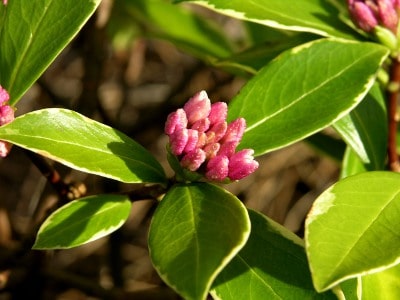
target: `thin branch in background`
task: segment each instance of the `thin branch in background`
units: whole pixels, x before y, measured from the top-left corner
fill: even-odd
[[[400,87],[400,63],[399,58],[395,58],[397,59],[393,59],[390,71],[390,82],[388,90],[388,161],[390,170],[397,172],[400,172],[400,164],[398,155],[397,150],[397,124],[399,120],[397,110],[397,104]]]

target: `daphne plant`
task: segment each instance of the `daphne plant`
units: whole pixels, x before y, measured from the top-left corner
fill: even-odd
[[[11,143],[37,154],[35,158],[44,156],[74,169],[133,185],[132,191],[115,194],[100,194],[70,199],[42,222],[33,247],[38,250],[73,248],[103,237],[120,228],[128,218],[133,200],[152,199],[156,207],[149,226],[148,241],[149,254],[155,270],[168,286],[185,299],[205,299],[210,295],[217,299],[377,299],[399,299],[400,223],[400,174],[397,134],[397,104],[400,82],[400,67],[398,35],[399,2],[390,0],[362,1],[265,0],[231,1],[201,0],[193,1],[215,11],[241,20],[251,34],[245,39],[250,45],[237,44],[192,11],[162,0],[115,1],[133,22],[147,21],[153,26],[138,26],[179,46],[202,59],[248,79],[240,91],[229,103],[211,101],[205,91],[198,92],[180,108],[170,113],[165,121],[164,132],[169,137],[166,156],[176,175],[168,178],[161,164],[151,152],[127,135],[70,109],[48,108],[26,113],[14,118],[14,109],[25,92],[80,29],[101,1],[88,0],[64,1],[13,1],[0,8],[0,27],[0,83],[8,90],[0,89],[0,153],[5,156]],[[299,237],[260,212],[247,208],[244,201],[227,190],[223,184],[246,178],[260,166],[255,158],[304,140],[340,163],[342,173],[335,183],[318,197],[304,218],[305,234]],[[57,176],[51,176],[50,181],[61,196],[70,186],[64,182],[52,182]],[[335,129],[334,137],[324,134],[326,128]],[[265,47],[272,36],[277,47]]]
[[[236,153],[236,149],[239,144],[245,129],[246,123],[243,118],[239,118],[228,124],[226,123],[227,111],[227,104],[222,102],[217,102],[211,105],[210,99],[205,91],[201,91],[195,95],[184,105],[183,109],[179,109],[168,116],[165,127],[165,132],[169,137],[170,141],[169,146],[172,153],[178,158],[181,167],[193,172],[198,172],[204,175],[207,180],[214,181],[220,181],[239,180],[253,173],[258,167],[258,163],[254,160],[253,155],[254,151],[250,149],[243,149]]]

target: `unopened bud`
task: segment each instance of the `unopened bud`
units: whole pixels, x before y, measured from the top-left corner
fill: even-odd
[[[247,176],[252,173],[257,169],[259,165],[257,161],[255,161],[253,156],[254,152],[252,149],[245,149],[236,153],[230,157],[229,162],[229,173],[228,175],[231,180],[239,180]]]
[[[229,167],[229,161],[228,157],[222,155],[218,155],[210,159],[207,164],[207,170],[205,175],[207,179],[214,181],[221,181],[225,179],[228,175],[229,170],[228,165]]]
[[[205,91],[201,91],[195,95],[185,104],[183,109],[186,112],[187,118],[190,124],[193,124],[199,120],[207,118],[210,112],[211,108],[211,103],[206,92]]]

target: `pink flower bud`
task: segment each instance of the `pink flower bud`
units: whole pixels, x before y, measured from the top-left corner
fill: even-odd
[[[226,133],[227,129],[227,124],[224,120],[223,122],[216,123],[211,127],[207,133],[207,142],[209,143],[213,143],[218,142],[223,138]]]
[[[9,100],[9,95],[7,91],[0,86],[0,105],[5,105],[3,104]]]
[[[212,103],[210,113],[208,117],[211,123],[211,125],[213,125],[217,123],[220,123],[225,121],[227,117],[227,104],[223,102],[217,102],[213,104]]]
[[[187,118],[190,124],[193,124],[199,120],[207,118],[210,112],[211,108],[211,103],[206,92],[205,91],[201,91],[195,95],[185,104],[183,109],[186,112]]]
[[[222,144],[221,143],[220,151],[219,149],[218,155],[224,155],[228,157],[231,157],[235,152],[236,148],[238,144],[238,142],[226,142]]]
[[[221,181],[227,178],[229,170],[228,165],[229,167],[229,161],[228,157],[222,155],[218,155],[210,159],[207,164],[206,171],[205,175],[207,179],[217,181]]]
[[[206,159],[206,155],[204,151],[200,149],[195,149],[195,150],[184,155],[180,162],[181,166],[189,170],[194,172],[195,171],[203,164]]]
[[[254,172],[258,167],[259,165],[257,161],[255,161],[253,156],[254,152],[252,149],[244,149],[231,156],[229,159],[229,173],[228,175],[231,180],[238,180],[243,178]]]
[[[5,105],[4,106],[0,106],[0,126],[3,125],[7,124],[13,121],[14,119],[14,110],[11,106]]]
[[[203,119],[199,120],[194,123],[191,127],[191,128],[196,130],[200,132],[204,132],[208,130],[210,126],[210,122],[207,117]]]
[[[207,144],[204,148],[204,150],[206,154],[207,159],[208,159],[212,158],[216,156],[220,148],[220,144],[218,143],[214,143],[210,144]]]
[[[165,132],[167,135],[171,135],[173,133],[177,130],[181,130],[187,127],[188,122],[185,111],[182,109],[178,109],[178,110],[168,115],[167,120],[165,124]]]
[[[181,155],[186,146],[187,143],[189,138],[187,129],[183,129],[181,130],[175,130],[170,136],[170,146],[171,150],[174,155]]]
[[[398,19],[398,15],[397,11],[394,6],[394,4],[392,0],[379,0],[377,1],[378,7],[378,11],[379,17],[381,21],[382,26],[387,28],[393,32],[396,33],[397,29]]]
[[[239,118],[228,124],[227,129],[225,135],[222,139],[222,143],[230,142],[234,142],[238,144],[242,138],[244,131],[246,127],[246,123],[244,119],[243,118]]]
[[[9,153],[12,147],[12,144],[9,143],[4,141],[0,141],[0,157],[6,157]]]
[[[197,130],[188,129],[187,131],[188,133],[188,139],[184,149],[183,152],[186,153],[193,151],[197,146],[198,141],[199,137],[199,134]]]
[[[372,32],[375,27],[379,25],[388,29],[396,34],[397,30],[397,26],[399,21],[398,13],[400,5],[398,0],[348,0],[348,6],[351,17],[356,26],[357,26],[366,32]]]
[[[3,0],[3,5],[7,5],[8,1],[9,0]]]

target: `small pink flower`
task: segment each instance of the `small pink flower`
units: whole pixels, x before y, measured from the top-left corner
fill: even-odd
[[[227,116],[227,104],[224,102],[217,102],[213,104],[212,103],[210,113],[208,117],[208,118],[210,121],[211,125],[212,125],[223,122],[226,120]]]
[[[225,135],[222,139],[222,143],[229,142],[233,142],[237,144],[239,144],[240,140],[241,140],[244,133],[244,131],[246,127],[246,123],[244,119],[243,118],[239,118],[228,124],[227,129]]]
[[[195,171],[203,164],[206,159],[206,155],[204,151],[201,149],[196,149],[184,155],[180,162],[181,166],[191,171]]]
[[[14,119],[14,109],[10,106],[6,104],[9,99],[9,95],[7,91],[0,86],[0,126],[7,124],[13,121]],[[6,157],[10,151],[12,146],[11,144],[5,141],[0,141],[0,157]]]
[[[183,129],[187,127],[188,122],[185,111],[182,109],[178,109],[178,110],[168,115],[167,120],[165,126],[165,133],[169,135],[175,132],[175,130],[179,130]]]
[[[188,139],[186,143],[185,147],[183,151],[184,153],[188,153],[196,149],[199,137],[199,132],[195,130],[191,129],[188,129],[187,131],[188,135]]]
[[[9,99],[9,95],[7,91],[0,86],[0,105],[4,105]]]
[[[197,121],[191,126],[191,128],[199,131],[200,132],[204,132],[208,130],[210,126],[210,122],[208,118],[204,118]]]
[[[371,32],[379,25],[388,29],[395,34],[397,33],[397,28],[399,20],[399,12],[400,4],[398,0],[348,0],[348,7],[350,15],[355,25],[361,29],[366,32]]]
[[[213,181],[221,181],[227,178],[229,170],[228,165],[229,167],[229,158],[225,156],[221,155],[212,158],[208,161],[207,166],[207,170],[205,174],[206,178]]]
[[[14,119],[14,110],[11,106],[7,105],[3,105],[5,106],[0,106],[0,126],[3,125],[7,124],[13,121]]]
[[[227,107],[226,103],[218,102],[211,105],[211,103],[205,91],[200,91],[185,104],[183,109],[179,109],[168,116],[165,127],[165,132],[169,137],[170,148],[172,153],[176,156],[180,163],[181,167],[191,171],[200,173],[207,179],[212,181],[237,180],[242,178],[252,173],[258,167],[258,163],[254,160],[253,155],[254,151],[250,149],[246,149],[235,153],[246,128],[246,123],[243,118],[239,118],[228,124],[226,123],[227,113]]]
[[[3,4],[6,5],[7,5],[8,1],[9,0],[3,0]]]
[[[170,136],[170,144],[171,150],[174,155],[181,155],[183,152],[185,148],[189,138],[188,129],[184,128],[186,129],[177,130],[173,132]]]
[[[211,108],[211,103],[206,92],[205,91],[201,91],[195,95],[185,104],[183,109],[186,112],[187,118],[190,124],[193,124],[198,121],[207,118],[210,112]]]
[[[229,162],[229,173],[228,175],[231,180],[239,180],[247,176],[252,173],[257,169],[259,165],[257,161],[255,161],[253,156],[254,152],[252,149],[245,149],[236,153],[230,157]]]
[[[214,142],[218,142],[225,136],[227,129],[227,124],[225,121],[221,121],[223,122],[216,123],[213,125],[207,133],[207,142],[210,143]]]

